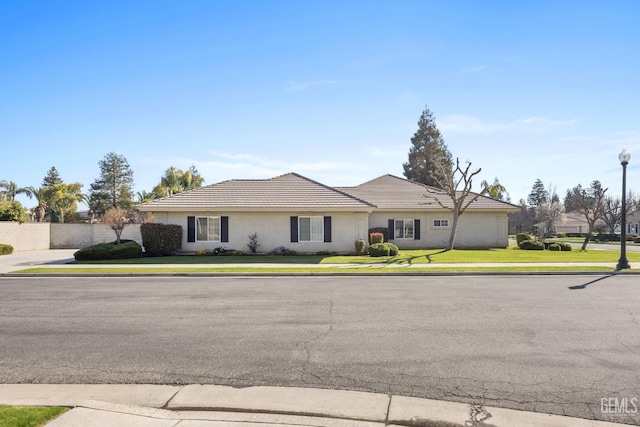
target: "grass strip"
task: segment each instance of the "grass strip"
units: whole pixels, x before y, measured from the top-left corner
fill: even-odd
[[[0,427],[37,427],[42,426],[49,421],[57,417],[68,410],[68,408],[60,407],[47,407],[25,406],[12,406],[0,405]]]
[[[441,249],[423,250],[402,250],[398,256],[392,257],[378,257],[343,255],[305,255],[285,256],[267,255],[245,256],[183,256],[149,257],[123,260],[77,261],[71,264],[116,264],[125,265],[129,264],[142,265],[183,264],[252,264],[260,263],[273,264],[357,264],[377,266],[382,265],[423,264],[490,263],[534,263],[599,262],[617,262],[620,255],[617,250],[602,250],[596,249],[583,251],[575,250],[568,252],[539,251],[523,250],[517,248],[491,249],[474,250],[456,249],[447,252]],[[628,252],[627,257],[630,262],[640,262],[640,252]]]
[[[485,267],[477,266],[469,267],[440,266],[436,267],[311,267],[214,267],[170,268],[132,268],[122,267],[106,268],[102,267],[70,268],[42,267],[25,269],[13,272],[20,274],[63,274],[67,275],[80,274],[102,274],[106,275],[113,274],[174,274],[207,273],[250,274],[256,273],[265,274],[292,273],[305,274],[378,274],[397,273],[414,274],[419,273],[468,272],[614,272],[613,268],[596,266],[516,266],[512,267],[498,266]]]

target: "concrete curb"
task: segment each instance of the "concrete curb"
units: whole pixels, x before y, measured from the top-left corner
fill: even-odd
[[[622,424],[484,406],[480,404],[469,404],[373,393],[307,388],[270,387],[262,386],[241,388],[213,385],[165,386],[161,385],[61,385],[1,384],[0,389],[0,404],[54,406],[70,406],[75,408],[49,423],[47,427],[112,427],[140,426],[159,427],[228,427],[255,424],[330,427],[380,427],[388,425],[432,427],[493,426],[544,427],[614,427]]]

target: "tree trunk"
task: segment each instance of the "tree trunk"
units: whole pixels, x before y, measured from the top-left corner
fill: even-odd
[[[586,250],[587,245],[590,239],[592,233],[595,226],[595,222],[593,225],[591,222],[588,222],[588,231],[584,241],[581,248],[582,251]]]
[[[454,246],[457,229],[459,217],[459,214],[454,210],[453,214],[452,227],[446,251],[451,250],[455,247]]]

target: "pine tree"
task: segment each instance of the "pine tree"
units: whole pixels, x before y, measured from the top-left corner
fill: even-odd
[[[47,188],[55,186],[57,184],[61,184],[64,182],[63,181],[60,177],[58,172],[54,165],[52,166],[47,173],[42,182],[41,186]]]
[[[90,196],[89,205],[94,214],[101,215],[112,207],[118,207],[129,213],[133,210],[133,202],[132,198],[133,190],[133,172],[124,156],[112,152],[105,155],[104,159],[99,162],[99,166],[101,171],[100,178],[96,179],[90,186]]]
[[[437,174],[436,162],[444,165],[446,169],[451,169],[452,165],[452,158],[443,138],[435,123],[435,118],[428,108],[425,107],[418,122],[418,129],[411,139],[412,146],[408,155],[408,162],[403,164],[404,172],[404,176],[408,179],[434,187],[441,188],[435,175]]]

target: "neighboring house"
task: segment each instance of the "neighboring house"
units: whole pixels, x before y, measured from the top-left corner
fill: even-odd
[[[589,229],[588,223],[582,213],[576,212],[567,212],[565,215],[565,219],[562,223],[554,225],[550,230],[546,230],[546,226],[545,222],[541,222],[534,225],[535,228],[543,232],[556,233],[560,232],[569,233],[587,233]],[[602,220],[598,220],[595,225],[595,231],[605,228],[605,224]]]
[[[626,222],[627,228],[627,235],[640,235],[640,211],[635,211],[627,216]],[[620,233],[619,229],[617,232]]]
[[[248,236],[257,232],[259,252],[268,252],[277,247],[283,246],[301,253],[312,253],[323,251],[346,253],[355,252],[355,239],[367,240],[370,227],[390,227],[391,241],[401,248],[436,248],[445,247],[451,230],[452,214],[435,203],[426,186],[390,175],[385,175],[355,187],[330,187],[294,173],[290,173],[270,179],[255,180],[229,180],[139,205],[140,211],[153,213],[156,222],[182,225],[185,231],[182,250],[195,251],[223,246],[247,251]],[[482,196],[461,216],[456,241],[456,247],[508,247],[507,213],[520,209],[508,203]],[[452,203],[444,193],[440,201]]]

